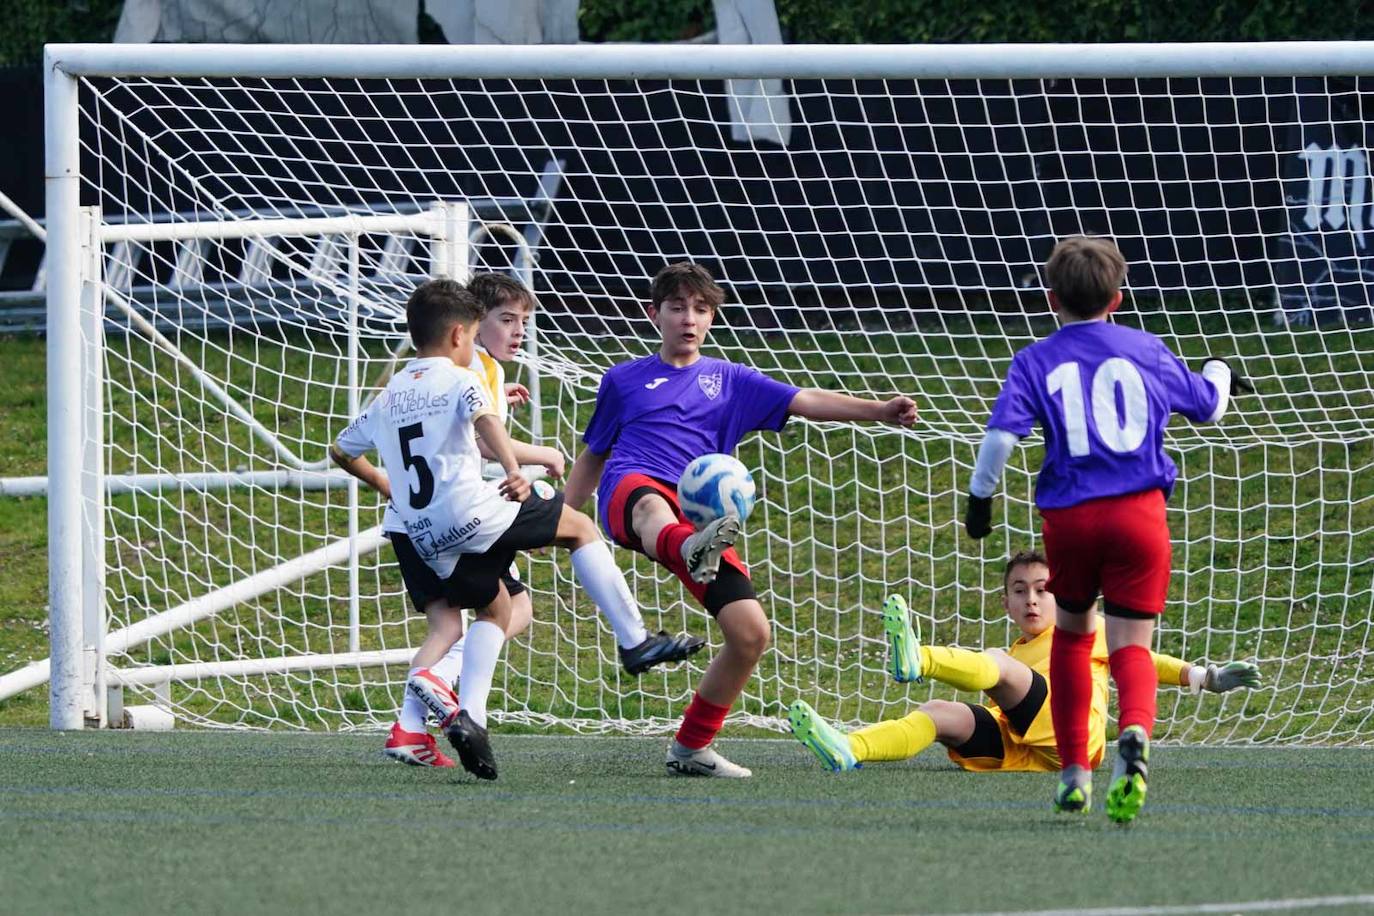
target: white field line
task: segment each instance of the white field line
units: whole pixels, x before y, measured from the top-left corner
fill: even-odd
[[[1253,901],[1172,905],[1097,907],[1038,910],[995,911],[982,913],[965,913],[958,916],[1179,916],[1185,914],[1273,912],[1343,906],[1374,905],[1374,894],[1257,900]]]

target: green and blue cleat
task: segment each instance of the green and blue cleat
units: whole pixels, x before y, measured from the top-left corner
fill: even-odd
[[[853,754],[847,737],[821,718],[809,704],[798,699],[789,706],[788,717],[792,732],[799,741],[814,753],[821,763],[833,772],[838,772],[856,769],[860,766]]]
[[[1126,825],[1133,822],[1146,801],[1149,751],[1149,737],[1140,725],[1132,725],[1123,730],[1118,740],[1118,752],[1106,801],[1106,811],[1110,820],[1120,825]]]
[[[1054,810],[1059,813],[1086,814],[1091,807],[1092,785],[1092,776],[1091,771],[1079,766],[1070,766],[1061,771],[1054,798]]]
[[[888,672],[893,679],[902,683],[922,683],[922,668],[920,652],[920,643],[912,626],[909,610],[902,596],[894,594],[887,597],[883,605],[883,624],[888,644]]]

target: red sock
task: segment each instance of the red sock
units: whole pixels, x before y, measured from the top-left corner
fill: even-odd
[[[684,714],[682,723],[676,735],[676,740],[685,747],[692,749],[699,749],[709,745],[721,728],[728,713],[730,707],[717,705],[704,700],[698,692],[693,697]]]
[[[1075,765],[1090,769],[1088,754],[1088,730],[1093,691],[1091,659],[1096,633],[1078,634],[1057,627],[1053,633],[1050,657],[1050,704],[1060,760],[1063,767]]]
[[[692,579],[682,556],[682,544],[696,531],[691,524],[680,522],[664,527],[657,538],[656,551],[658,562],[670,570],[691,589],[700,588]]]
[[[1123,730],[1132,724],[1144,727],[1146,734],[1151,736],[1157,709],[1157,695],[1158,677],[1150,651],[1143,646],[1129,645],[1117,649],[1110,654],[1108,659],[1112,677],[1117,686],[1119,710],[1119,727]]]

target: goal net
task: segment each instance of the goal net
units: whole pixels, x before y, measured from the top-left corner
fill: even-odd
[[[350,729],[385,726],[397,710],[410,651],[424,635],[378,533],[380,500],[327,470],[326,446],[407,353],[402,302],[429,275],[507,269],[531,282],[539,300],[531,348],[508,376],[531,387],[536,404],[513,411],[515,435],[577,453],[603,371],[655,348],[643,310],[649,278],[668,261],[704,263],[729,291],[707,349],[797,385],[918,399],[916,429],[792,421],[781,434],[753,434],[738,450],[761,490],[741,548],[775,636],[731,721],[774,728],[797,696],[841,722],[875,721],[946,690],[887,681],[879,607],[889,592],[906,595],[926,642],[1005,647],[1016,636],[1001,607],[1001,575],[1008,554],[1040,543],[1031,489],[1041,453],[1037,435],[1014,455],[987,541],[969,541],[959,524],[977,442],[1013,352],[1052,331],[1039,269],[1057,237],[1084,232],[1114,237],[1131,265],[1120,322],[1153,331],[1194,365],[1209,353],[1233,358],[1258,387],[1217,426],[1173,425],[1166,444],[1181,472],[1170,506],[1175,572],[1157,649],[1192,660],[1252,659],[1264,670],[1264,688],[1217,697],[1162,688],[1160,736],[1175,742],[1367,743],[1374,739],[1374,335],[1370,323],[1374,205],[1367,158],[1374,48],[1320,56],[1346,69],[1319,76],[1293,53],[1239,46],[1221,65],[1204,50],[1048,49],[842,49],[675,48],[666,63],[660,49],[368,49],[352,72],[348,50],[149,48],[119,57],[72,51],[86,254],[85,347],[84,430],[100,447],[83,465],[85,711],[102,713],[102,686],[204,726]],[[643,734],[672,728],[708,658],[634,679],[619,670],[613,638],[557,551],[521,558],[536,610],[532,629],[508,645],[491,700],[497,722]],[[673,578],[641,557],[616,551],[651,626],[720,636]],[[787,143],[732,139],[732,110],[773,111]],[[750,77],[781,77],[784,95],[767,94]]]

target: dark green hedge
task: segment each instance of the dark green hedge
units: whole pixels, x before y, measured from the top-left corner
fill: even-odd
[[[1308,0],[1187,0],[1183,2],[1152,2],[1145,0],[985,0],[980,2],[933,0],[776,0],[785,39],[795,43],[1049,42],[1352,39],[1374,39],[1374,1],[1343,0],[1315,3]],[[38,62],[45,41],[108,41],[112,37],[123,0],[6,0],[0,22],[0,66],[28,65]],[[591,41],[669,41],[692,37],[716,27],[710,0],[582,0],[579,17],[582,38]],[[432,27],[421,34],[432,41]]]
[[[4,0],[0,21],[0,67],[30,65],[40,62],[43,44],[62,42],[105,42],[111,40],[123,5],[123,0]]]
[[[1151,2],[1147,0],[985,0],[979,2],[932,0],[775,0],[785,39],[793,43],[1058,42],[1344,39],[1374,39],[1374,3],[1350,0],[1316,3],[1306,0],[1193,0],[1186,2]],[[583,39],[592,41],[669,40],[687,37],[715,27],[710,0],[582,0],[579,16]]]

